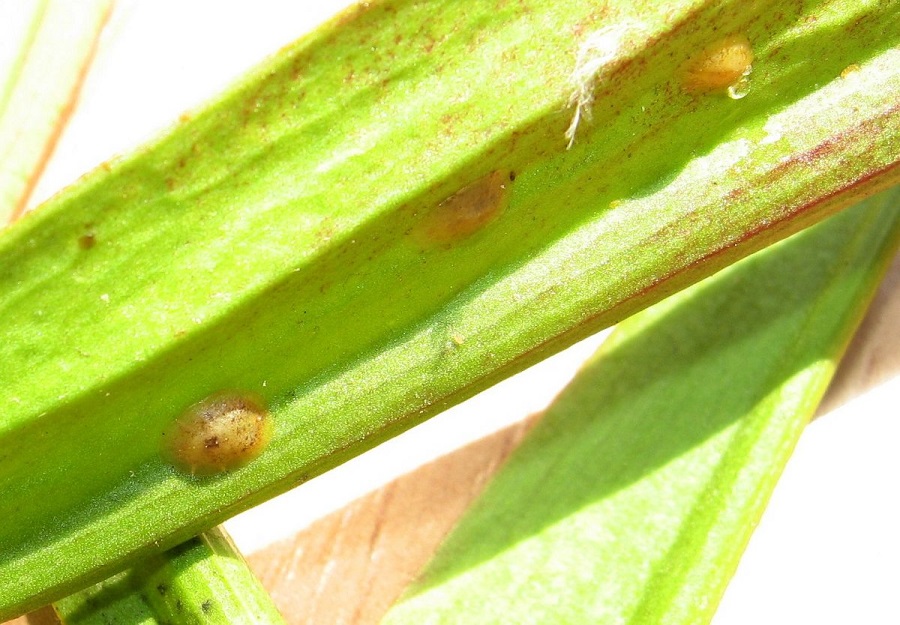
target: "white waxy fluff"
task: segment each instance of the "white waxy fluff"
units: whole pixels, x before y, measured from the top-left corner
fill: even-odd
[[[591,32],[580,45],[577,54],[575,68],[571,76],[574,87],[569,99],[568,107],[575,109],[571,123],[565,133],[569,149],[573,145],[578,127],[583,120],[590,121],[596,85],[612,62],[619,58],[627,38],[646,31],[643,24],[633,20],[622,20],[616,24]]]

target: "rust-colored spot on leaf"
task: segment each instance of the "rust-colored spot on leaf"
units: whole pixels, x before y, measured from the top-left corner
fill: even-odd
[[[164,453],[168,460],[181,471],[193,475],[207,476],[234,469],[244,465],[259,456],[268,444],[272,433],[271,417],[265,409],[261,400],[247,395],[231,392],[223,392],[215,394],[192,406],[174,422],[164,435]]]
[[[89,250],[93,248],[96,244],[96,235],[92,233],[87,233],[78,237],[78,245],[80,249],[85,250]]]
[[[414,235],[425,246],[448,245],[469,237],[498,218],[508,203],[511,179],[509,170],[496,170],[460,190],[443,201],[427,214],[414,230]]]
[[[723,91],[739,81],[750,72],[754,58],[752,47],[748,39],[742,35],[730,35],[711,44],[688,59],[682,69],[682,85],[686,91],[700,93]]]

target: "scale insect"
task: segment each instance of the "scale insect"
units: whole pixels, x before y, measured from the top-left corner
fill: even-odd
[[[196,403],[179,416],[163,435],[163,444],[166,458],[180,471],[195,476],[209,476],[235,469],[245,465],[260,455],[269,443],[272,433],[272,420],[261,400],[243,393],[229,392],[220,392]]]
[[[683,65],[681,83],[686,91],[694,93],[708,93],[728,90],[751,73],[754,57],[751,44],[746,35],[732,34],[714,42],[689,58]]]
[[[471,236],[497,219],[503,212],[508,204],[510,188],[516,174],[509,170],[495,170],[458,191],[441,202],[428,213],[415,229],[415,236],[424,246],[448,246]]]

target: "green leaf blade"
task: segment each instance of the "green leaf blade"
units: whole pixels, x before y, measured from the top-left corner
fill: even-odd
[[[0,223],[5,225],[19,217],[24,210],[34,185],[71,111],[97,46],[100,33],[111,11],[112,0],[91,0],[77,5],[51,0],[35,0],[10,6],[13,18],[3,25],[3,46],[19,46],[18,54],[0,53],[0,183]],[[29,24],[20,33],[9,32],[10,27],[21,26],[26,20]],[[2,62],[3,57],[9,58],[7,63]]]
[[[883,195],[754,256],[622,323],[555,403],[449,537],[423,575],[389,613],[384,623],[634,623],[708,623],[777,479],[804,426],[822,396],[836,364],[892,256],[900,236],[899,193]]]

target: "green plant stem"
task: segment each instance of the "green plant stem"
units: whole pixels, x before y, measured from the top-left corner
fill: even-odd
[[[53,607],[64,625],[229,625],[236,624],[283,625],[284,621],[261,584],[251,571],[223,529],[215,528],[157,555],[98,584],[56,602]]]

